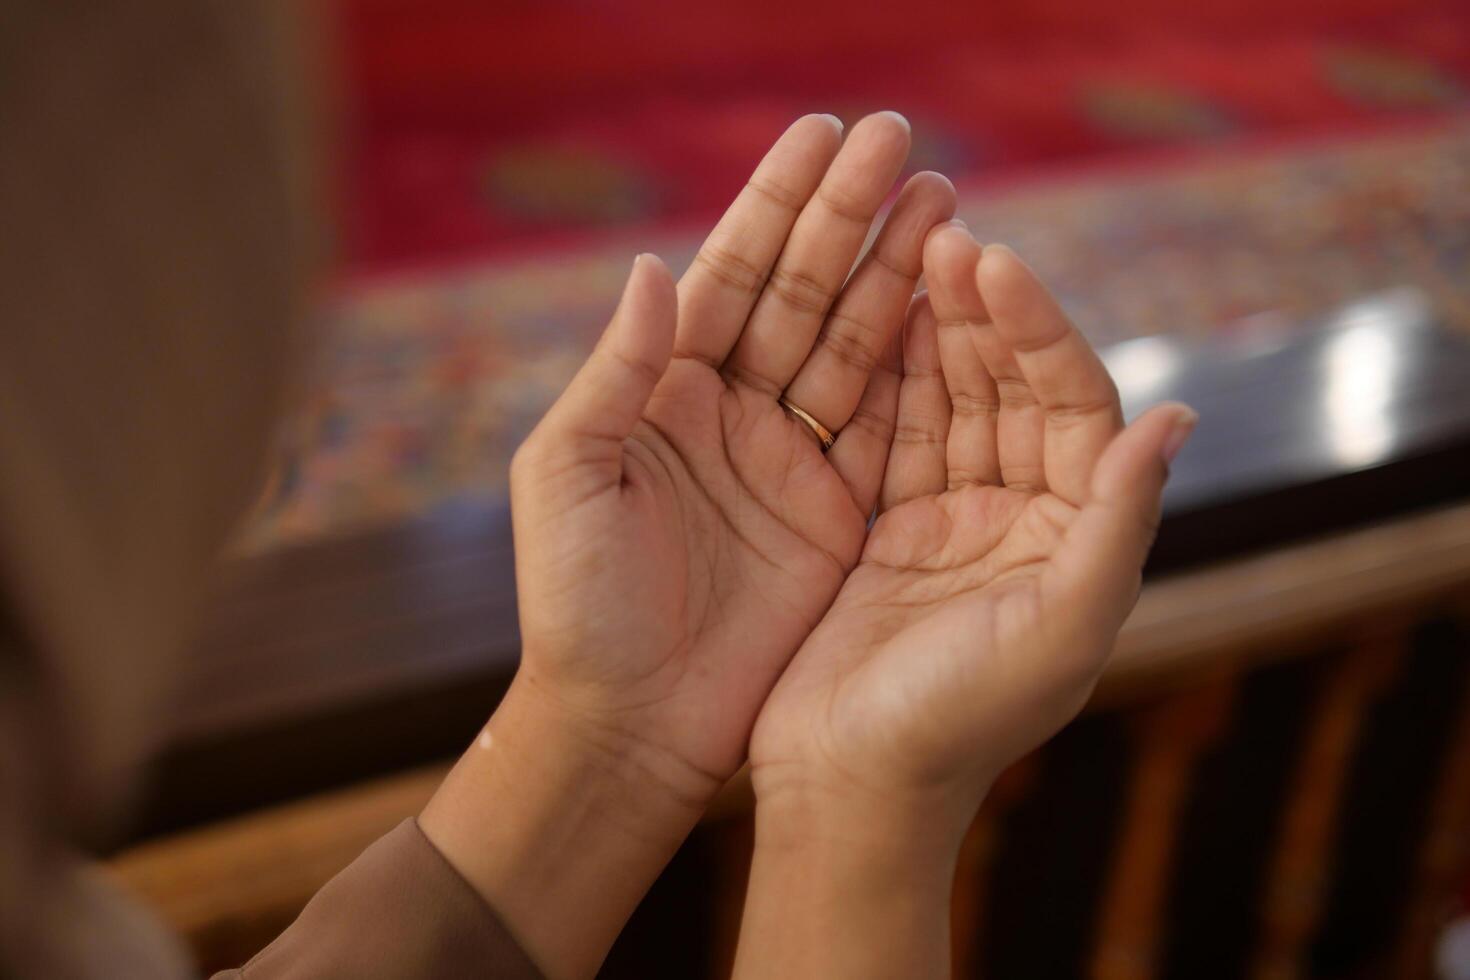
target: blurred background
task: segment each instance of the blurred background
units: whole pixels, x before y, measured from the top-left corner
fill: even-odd
[[[1304,318],[1383,289],[1412,283],[1432,298],[1441,316],[1470,328],[1470,143],[1456,117],[1470,102],[1470,13],[1454,0],[1247,1],[1196,10],[1159,0],[964,5],[917,0],[899,14],[887,5],[758,2],[673,5],[654,2],[407,2],[359,0],[336,7],[343,119],[339,190],[340,250],[352,288],[331,320],[337,334],[273,515],[255,530],[255,543],[391,516],[461,490],[478,492],[503,482],[505,456],[567,378],[614,303],[633,253],[648,249],[682,266],[777,133],[803,112],[830,111],[850,121],[881,107],[901,110],[915,127],[911,170],[937,169],[962,188],[961,214],[984,240],[1007,241],[1035,264],[1097,344],[1162,333],[1206,338],[1258,316]]]
[[[188,935],[206,967],[241,961],[286,924],[318,884],[417,805],[486,715],[514,669],[517,645],[504,492],[509,455],[580,363],[615,303],[634,253],[653,250],[680,270],[771,141],[801,113],[900,110],[914,125],[912,170],[938,169],[957,183],[961,215],[981,240],[1009,243],[1034,265],[1107,358],[1130,410],[1172,396],[1202,409],[1200,434],[1179,460],[1146,590],[1095,706],[1056,742],[1012,770],[987,803],[966,847],[954,908],[956,975],[996,977],[1470,977],[1470,10],[1462,0],[1246,0],[1197,9],[1159,0],[869,4],[756,0],[677,5],[648,0],[336,0],[324,52],[339,116],[332,191],[338,271],[319,318],[323,338],[306,399],[286,430],[272,487],[238,540],[138,823],[112,868]],[[657,886],[608,963],[607,976],[718,976],[729,967],[750,845],[749,798],[733,787]]]

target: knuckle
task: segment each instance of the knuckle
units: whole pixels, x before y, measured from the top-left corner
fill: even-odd
[[[1023,493],[1038,494],[1045,492],[1047,488],[1043,473],[1039,467],[1031,466],[1020,467],[1012,466],[1006,468],[1003,474],[1003,480],[1006,487]]]
[[[930,446],[943,444],[945,439],[937,420],[910,419],[895,425],[893,437],[894,442],[910,445]]]
[[[819,190],[817,196],[822,205],[833,215],[845,221],[867,225],[871,218],[864,201],[856,195],[838,185],[824,185]]]
[[[854,414],[849,423],[885,441],[891,440],[896,428],[895,421],[889,416],[868,409],[860,408]]]
[[[990,475],[972,467],[961,465],[950,465],[947,470],[947,485],[950,490],[958,489],[969,485],[984,484],[992,482]]]
[[[831,292],[825,285],[807,274],[786,269],[778,268],[769,279],[769,288],[786,306],[799,313],[815,315],[825,314],[831,301]]]
[[[1111,414],[1112,405],[1104,402],[1046,406],[1045,412],[1047,423],[1052,429],[1070,429]]]
[[[914,381],[930,383],[943,383],[945,379],[943,372],[940,368],[916,365],[906,360],[903,366],[903,376],[906,381]]]
[[[1110,378],[1091,380],[1083,385],[1078,385],[1061,400],[1045,406],[1047,421],[1057,426],[1065,427],[1099,417],[1120,417],[1119,396],[1115,385]]]
[[[994,419],[999,413],[1000,403],[998,397],[987,394],[960,393],[951,393],[951,401],[953,412],[957,415],[985,419]]]
[[[921,262],[906,263],[903,254],[889,255],[887,249],[876,246],[869,252],[868,260],[894,277],[911,283],[917,280],[923,272]]]
[[[876,329],[850,317],[834,315],[832,322],[819,338],[819,345],[840,361],[856,369],[864,375],[871,373],[877,366],[879,358],[874,341],[879,337]]]
[[[791,213],[799,213],[805,203],[805,199],[789,189],[776,182],[762,179],[758,177],[753,177],[746,183],[752,192]]]
[[[766,273],[733,250],[721,244],[707,242],[696,254],[694,261],[705,269],[717,280],[741,292],[751,295],[757,294],[766,282]]]
[[[621,351],[614,349],[609,349],[608,354],[626,373],[630,375],[639,383],[651,390],[662,379],[662,372],[650,363],[629,356]]]
[[[996,378],[998,406],[1004,410],[1012,410],[1030,408],[1036,404],[1035,396],[1028,384],[1023,380],[1012,378]]]
[[[743,365],[736,363],[726,363],[723,368],[724,373],[732,380],[739,383],[752,390],[774,398],[779,397],[782,392],[782,386]]]

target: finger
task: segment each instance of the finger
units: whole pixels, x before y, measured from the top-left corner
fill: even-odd
[[[850,272],[876,214],[909,154],[910,134],[907,122],[894,112],[873,114],[858,122],[799,217],[725,367],[730,376],[775,398],[785,389],[808,354],[833,301]]]
[[[1001,481],[1008,488],[1029,493],[1041,493],[1047,490],[1044,465],[1044,444],[1045,422],[1044,414],[1027,384],[1011,349],[993,328],[979,332],[975,339],[981,357],[996,384],[999,406],[996,422],[996,443]]]
[[[528,440],[536,455],[553,455],[600,468],[604,477],[613,482],[621,478],[622,443],[633,431],[669,362],[677,313],[677,297],[670,272],[658,257],[644,253],[636,258],[621,301],[595,349]]]
[[[1050,491],[1077,506],[1085,501],[1090,477],[1100,455],[1123,425],[1117,389],[1099,357],[1074,326],[1039,279],[1010,249],[999,245],[986,248],[975,277],[999,334],[1012,351],[1029,390],[1044,411],[1044,479]]]
[[[902,339],[902,380],[899,392],[895,429],[879,502],[880,509],[886,510],[918,497],[941,493],[946,489],[946,444],[951,424],[951,401],[941,368],[936,319],[927,293],[913,299]]]
[[[786,396],[835,432],[845,427],[867,386],[868,379],[892,337],[900,330],[921,271],[924,239],[935,226],[954,215],[955,189],[943,175],[928,172],[916,175],[906,184],[871,248],[841,292],[820,331],[814,347],[786,389]]]
[[[847,485],[860,512],[866,516],[873,513],[884,478],[893,438],[903,372],[903,341],[900,333],[894,333],[870,375],[861,400],[826,457]]]
[[[937,326],[937,344],[952,414],[946,449],[948,488],[970,485],[1000,485],[1002,477],[998,449],[997,418],[1000,404],[996,385],[981,354],[982,346],[993,333],[989,316],[974,280],[982,249],[965,228],[953,225],[932,235],[925,248],[925,273]]]
[[[1198,415],[1180,403],[1155,406],[1114,437],[1089,475],[1088,500],[1071,524],[1042,577],[1048,603],[1054,600],[1070,614],[1056,619],[1079,634],[1067,640],[1066,648],[1096,649],[1096,637],[1107,637],[1108,646],[1136,600],[1142,566],[1152,545],[1159,521],[1161,500],[1170,462],[1193,430]],[[1107,650],[1102,648],[1095,656],[1106,657]]]
[[[719,369],[738,338],[802,209],[813,195],[841,146],[842,125],[834,116],[808,115],[796,121],[775,143],[705,242],[679,283],[679,326],[674,345],[675,356],[696,358]]]

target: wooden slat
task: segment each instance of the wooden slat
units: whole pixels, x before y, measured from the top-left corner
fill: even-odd
[[[1401,623],[1391,634],[1364,642],[1336,665],[1313,709],[1302,752],[1295,767],[1273,856],[1262,911],[1262,937],[1251,975],[1258,980],[1298,980],[1307,968],[1307,951],[1320,921],[1330,869],[1331,848],[1343,800],[1343,791],[1366,712],[1390,681],[1403,656],[1409,625]]]
[[[987,918],[989,872],[1000,837],[1000,828],[1008,813],[1028,795],[1039,776],[1038,753],[1032,753],[1007,769],[996,782],[962,843],[957,865],[951,911],[952,977],[973,979],[983,976],[980,926]]]
[[[1465,677],[1458,718],[1441,766],[1440,782],[1431,807],[1427,831],[1420,847],[1414,883],[1409,893],[1404,927],[1398,943],[1396,977],[1421,977],[1430,975],[1436,937],[1454,906],[1454,897],[1470,875],[1470,676]],[[1462,615],[1461,622],[1470,630],[1470,614]]]
[[[1180,821],[1196,761],[1223,734],[1236,694],[1234,682],[1226,681],[1205,687],[1144,710],[1134,726],[1134,767],[1126,789],[1125,816],[1100,909],[1100,927],[1088,974],[1096,980],[1147,980],[1158,975],[1158,953],[1164,929],[1164,912]]]

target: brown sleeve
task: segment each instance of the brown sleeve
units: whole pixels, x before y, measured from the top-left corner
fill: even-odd
[[[483,900],[442,857],[410,817],[378,841],[315,894],[293,925],[242,968],[215,975],[215,980],[315,980],[322,978],[417,980],[471,976],[508,980],[542,980],[542,975]]]

